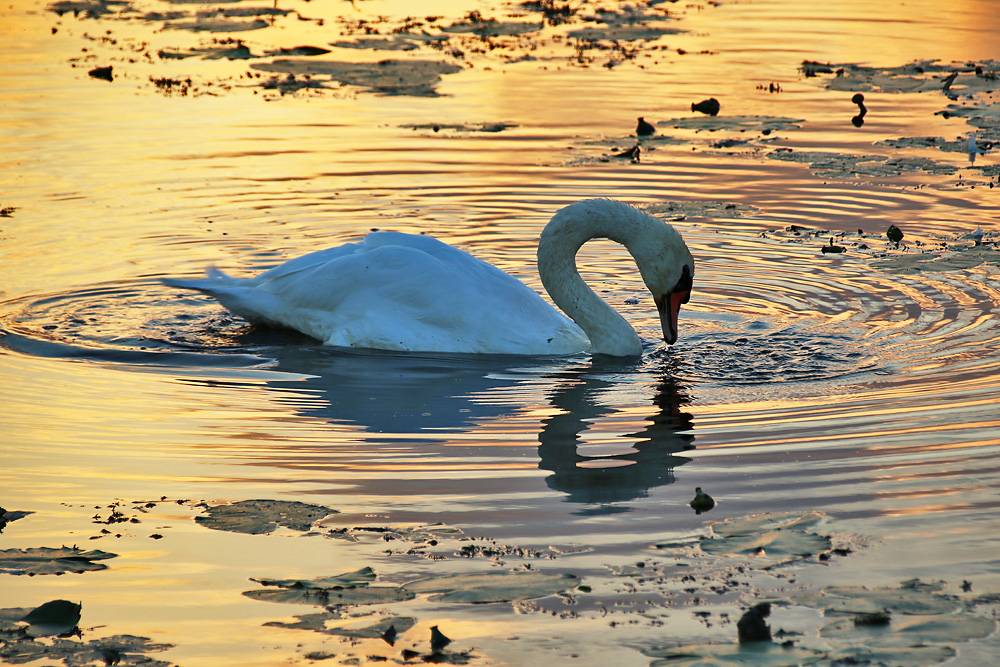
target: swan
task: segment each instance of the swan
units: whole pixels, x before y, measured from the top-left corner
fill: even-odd
[[[163,279],[165,285],[205,293],[247,321],[291,328],[333,346],[401,351],[533,355],[566,355],[584,352],[622,357],[642,356],[642,344],[634,329],[584,282],[576,268],[576,251],[591,238],[608,238],[627,247],[658,309],[664,340],[670,345],[676,341],[679,308],[689,299],[694,271],[692,255],[678,232],[672,226],[624,203],[609,199],[589,199],[574,203],[558,211],[542,231],[537,248],[538,274],[550,297],[567,315],[550,306],[540,295],[509,274],[454,247],[427,236],[381,231],[367,234],[362,241],[306,254],[247,279],[233,278],[210,266],[202,280]]]

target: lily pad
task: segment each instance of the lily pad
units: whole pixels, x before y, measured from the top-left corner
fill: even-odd
[[[0,506],[0,533],[6,526],[6,525],[12,522],[25,517],[33,513],[32,511],[25,511],[7,510]]]
[[[828,659],[824,664],[837,665],[853,665],[877,667],[885,665],[892,665],[898,667],[923,667],[929,665],[936,665],[956,656],[956,652],[952,647],[936,645],[915,645],[895,648],[864,646],[854,646],[842,648],[829,654]]]
[[[342,620],[345,616],[337,610],[328,610],[323,612],[294,616],[298,620],[292,623],[282,622],[265,622],[263,626],[314,631],[318,633],[348,637],[353,639],[364,638],[379,638],[396,635],[407,631],[415,625],[416,619],[412,617],[400,616],[390,616],[381,618],[373,623],[370,618],[355,622],[349,625],[331,628],[327,626],[327,622]]]
[[[24,616],[21,621],[29,624],[27,632],[31,637],[43,637],[68,633],[75,628],[81,618],[82,605],[65,600],[55,600],[44,603]]]
[[[771,514],[767,513],[728,519],[711,525],[713,536],[704,540],[699,544],[703,552],[715,555],[765,555],[771,557],[804,557],[826,551],[832,546],[829,536],[817,534],[811,530],[823,520],[823,515],[817,512]]]
[[[117,557],[117,554],[96,550],[85,551],[75,547],[63,547],[57,548],[41,547],[33,548],[0,550],[0,573],[20,575],[30,575],[80,573],[107,569],[107,565],[95,561]]]
[[[333,576],[316,578],[310,580],[284,579],[280,580],[251,578],[251,580],[265,586],[279,587],[293,589],[328,589],[338,587],[364,586],[378,578],[375,572],[370,566],[355,571]]]
[[[733,116],[697,116],[671,119],[657,122],[657,126],[667,126],[677,128],[711,132],[727,130],[741,132],[759,132],[798,129],[805,120],[786,117],[747,115],[735,115]]]
[[[271,533],[279,526],[303,532],[310,530],[314,523],[338,511],[326,507],[291,501],[259,500],[248,500],[210,507],[206,510],[208,516],[196,517],[196,522],[210,529],[249,534],[262,534]]]
[[[391,586],[363,587],[320,589],[294,589],[258,590],[244,591],[243,595],[255,600],[288,604],[305,604],[325,606],[382,604],[409,600],[415,597],[413,593],[402,588]]]
[[[937,593],[941,585],[911,580],[894,587],[867,588],[855,586],[826,587],[819,595],[800,595],[793,598],[796,603],[823,608],[828,613],[869,614],[887,611],[896,613],[918,615],[944,614],[955,611],[960,606],[957,601]]]
[[[441,61],[423,60],[384,60],[376,62],[345,62],[325,60],[280,59],[269,63],[258,63],[251,66],[254,70],[294,76],[326,77],[343,85],[349,85],[388,94],[430,96],[435,95],[434,89],[444,75],[462,71],[461,66]]]
[[[859,626],[852,617],[839,619],[821,628],[820,633],[822,637],[844,639],[873,638],[877,640],[879,646],[910,646],[916,644],[951,644],[957,642],[985,638],[996,630],[997,624],[994,619],[970,615],[940,617],[929,619],[912,616],[901,621],[894,619],[891,625]]]
[[[363,638],[380,638],[386,636],[392,627],[392,635],[405,632],[416,624],[416,619],[412,617],[393,616],[381,619],[373,623],[368,621],[347,626],[326,629],[325,634],[342,636],[354,639]]]
[[[420,579],[404,584],[404,588],[414,593],[433,593],[429,600],[435,601],[465,603],[484,603],[518,601],[539,598],[577,587],[581,581],[573,574],[559,574],[531,571],[529,572],[492,572],[468,574],[456,574]]]
[[[411,592],[397,586],[367,586],[377,577],[371,568],[366,567],[359,570],[339,575],[308,580],[288,579],[251,579],[262,585],[275,588],[264,590],[258,589],[244,592],[243,595],[258,600],[280,603],[321,605],[325,606],[344,605],[362,605],[386,603],[412,599],[416,596]]]
[[[793,667],[815,663],[822,659],[825,654],[819,651],[765,642],[756,642],[751,644],[707,644],[672,647],[656,647],[641,650],[642,654],[656,659],[650,662],[650,667],[680,666],[685,667],[718,667],[730,665],[742,665],[750,667]]]

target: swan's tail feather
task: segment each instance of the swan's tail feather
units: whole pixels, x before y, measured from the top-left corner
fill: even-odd
[[[159,281],[164,285],[176,288],[198,291],[214,297],[220,288],[230,287],[240,283],[241,280],[229,276],[214,266],[208,266],[205,271],[206,278],[202,279],[185,279],[163,278]]]
[[[243,279],[231,277],[214,267],[209,267],[206,271],[206,279],[182,279],[164,278],[160,280],[162,284],[175,288],[198,291],[217,300],[222,306],[253,323],[282,324],[281,319],[272,316],[272,312],[281,311],[281,301],[265,291],[254,289],[254,279]]]

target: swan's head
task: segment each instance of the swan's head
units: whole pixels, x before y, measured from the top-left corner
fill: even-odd
[[[652,294],[658,310],[664,341],[669,344],[674,344],[678,336],[678,322],[681,305],[689,301],[693,285],[694,267],[693,257],[679,233],[666,223],[655,219],[656,225],[650,227],[650,241],[630,250],[635,258],[644,282]]]
[[[541,235],[538,252],[540,277],[551,296],[590,336],[593,347],[608,354],[641,354],[639,338],[620,316],[622,330],[627,330],[629,343],[619,346],[597,344],[593,331],[581,324],[581,316],[587,310],[578,306],[582,299],[577,291],[564,289],[567,284],[583,285],[575,266],[575,253],[586,241],[593,238],[608,238],[625,246],[636,262],[644,283],[652,294],[659,313],[664,341],[669,344],[676,342],[678,335],[678,318],[681,305],[688,302],[692,288],[694,272],[694,260],[681,235],[669,224],[627,204],[609,199],[589,199],[572,204],[557,212]],[[569,275],[576,279],[567,282]]]

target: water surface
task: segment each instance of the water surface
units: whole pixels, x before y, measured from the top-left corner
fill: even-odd
[[[893,68],[920,60],[942,68],[968,62],[996,75],[998,17],[992,2],[837,3],[822,10],[793,1],[634,3],[637,19],[600,14],[588,3],[567,24],[544,23],[539,11],[493,3],[426,2],[416,20],[409,2],[205,4],[150,2],[15,3],[0,10],[4,58],[0,160],[0,387],[3,441],[0,506],[35,512],[3,529],[2,549],[73,545],[117,553],[104,572],[32,577],[1,575],[0,607],[33,607],[58,597],[82,602],[84,638],[132,633],[174,646],[150,657],[187,665],[307,664],[316,650],[363,662],[420,643],[436,624],[482,664],[648,664],[644,646],[734,638],[732,623],[705,624],[693,611],[738,612],[757,592],[712,601],[635,591],[610,567],[676,565],[655,544],[696,534],[712,521],[761,512],[820,511],[851,554],[795,570],[798,585],[888,585],[916,577],[997,592],[1000,417],[996,154],[966,155],[970,133],[984,146],[1000,140],[990,80],[965,67],[949,99],[932,65],[861,86],[869,112],[857,128],[852,94],[835,73],[805,76],[802,61]],[[646,207],[681,230],[697,261],[695,294],[682,313],[680,341],[669,349],[657,340],[656,312],[626,252],[609,242],[588,244],[577,259],[586,278],[633,323],[648,345],[641,362],[336,351],[287,332],[254,330],[204,297],[169,290],[158,278],[196,276],[209,264],[246,276],[308,251],[357,239],[372,228],[428,233],[494,263],[541,291],[533,260],[537,234],[558,207],[589,196],[608,196]],[[432,574],[533,568],[578,574],[591,590],[529,603],[473,606],[419,601],[376,608],[418,618],[397,647],[266,625],[316,608],[268,604],[241,596],[255,578],[313,578],[366,567],[393,584]],[[210,531],[194,521],[207,505],[257,498],[298,501],[335,508],[324,529],[444,524],[511,550],[462,559],[458,537],[419,550],[374,536],[351,542],[286,530],[267,536]],[[331,77],[343,64],[393,60],[445,63],[426,79],[404,69],[406,85]],[[633,147],[637,116],[658,124],[636,162],[606,156]],[[653,27],[643,40],[608,31],[597,45],[575,41],[574,29],[622,30]],[[998,645],[991,639],[960,645],[958,662],[980,664]],[[461,28],[473,10],[510,27],[496,35]],[[687,506],[699,485],[717,498],[717,508],[699,516]],[[710,96],[723,104],[716,125],[689,107]],[[98,525],[118,499],[138,523]],[[931,81],[920,93],[896,90],[903,76]],[[330,53],[307,57],[277,51],[309,45]],[[883,234],[892,223],[907,235],[898,249]],[[168,499],[140,513],[131,501]],[[111,82],[87,73],[110,65]],[[823,254],[831,238],[848,252]]]

